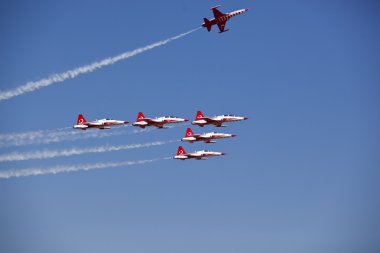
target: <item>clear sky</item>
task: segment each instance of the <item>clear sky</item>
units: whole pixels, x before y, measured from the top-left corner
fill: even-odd
[[[248,121],[229,124],[228,128],[192,127],[196,133],[215,130],[236,134],[236,138],[219,141],[215,144],[182,144],[188,152],[205,148],[225,152],[226,156],[200,161],[162,160],[142,165],[0,180],[0,252],[60,253],[67,252],[164,252],[259,252],[272,253],[380,252],[379,148],[380,102],[380,58],[379,1],[363,0],[312,0],[160,1],[17,1],[0,2],[0,90],[6,90],[137,48],[186,32],[201,25],[203,17],[213,18],[209,7],[221,4],[220,10],[226,12],[248,7],[248,12],[227,22],[228,33],[219,34],[215,26],[210,33],[203,29],[165,45],[88,74],[4,101],[0,102],[0,135],[41,130],[52,130],[72,126],[81,112],[90,120],[107,117],[134,121],[140,110],[148,116],[174,115],[194,119],[197,109],[209,116],[232,113],[249,117]],[[42,150],[55,150],[176,140],[184,136],[186,125],[172,128],[133,134],[131,127],[108,130],[124,134],[99,138],[60,141],[55,143],[0,147],[1,154]],[[0,162],[0,170],[40,167],[46,168],[61,165],[161,158],[175,155],[179,141],[155,147],[37,160]]]

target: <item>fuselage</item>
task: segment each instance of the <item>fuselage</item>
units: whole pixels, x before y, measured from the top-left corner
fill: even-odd
[[[127,121],[115,120],[111,119],[107,118],[109,119],[102,119],[90,122],[85,122],[74,125],[73,128],[77,129],[81,129],[85,130],[88,128],[94,128],[105,129],[109,129],[109,126],[117,125],[121,125],[126,124],[129,122]]]
[[[161,128],[166,124],[176,123],[180,123],[188,121],[187,119],[177,117],[173,116],[162,116],[164,117],[152,118],[140,118],[135,122],[131,125],[136,126],[143,128],[147,126],[155,126]]]
[[[210,132],[208,133],[204,133],[199,135],[187,136],[181,139],[183,141],[187,141],[191,143],[192,143],[195,141],[203,141],[207,143],[212,143],[212,140],[216,139],[229,138],[237,136],[233,134],[218,133],[216,132]]]
[[[246,9],[237,10],[229,13],[227,13],[222,16],[218,18],[214,18],[210,20],[211,24],[211,25],[220,24],[227,21],[233,17],[239,15],[243,14],[244,12],[248,11],[248,8],[244,8]]]
[[[200,118],[193,121],[192,124],[194,125],[198,125],[202,126],[208,124],[210,124],[218,126],[222,126],[222,123],[227,122],[232,122],[246,120],[249,118],[240,116],[232,115],[219,115],[221,116],[209,117],[200,117]]]
[[[176,154],[178,155],[174,156],[174,159],[179,159],[183,160],[188,159],[196,159],[200,160],[200,159],[209,157],[214,156],[220,156],[225,155],[225,153],[206,150],[199,150],[201,151],[197,151],[189,153],[181,154]]]

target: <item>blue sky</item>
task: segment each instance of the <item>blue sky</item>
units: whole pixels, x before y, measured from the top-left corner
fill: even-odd
[[[230,31],[222,34],[200,30],[178,40],[100,70],[20,96],[0,102],[1,134],[72,127],[79,112],[91,119],[109,117],[134,121],[140,110],[147,116],[177,115],[193,119],[197,110],[201,110],[207,115],[234,113],[249,117],[248,121],[231,124],[220,131],[237,134],[236,138],[208,145],[197,143],[183,145],[188,152],[205,148],[226,152],[227,156],[201,161],[184,161],[164,160],[144,165],[0,180],[0,252],[7,252],[217,252],[377,252],[379,248],[379,142],[379,71],[380,62],[379,3],[375,1],[309,1],[305,0],[237,1],[133,1],[9,1],[0,3],[0,66],[0,90],[6,90],[137,48],[186,32],[200,25],[204,17],[212,18],[210,7],[220,4],[223,12],[249,7],[248,12],[227,22]],[[60,165],[160,158],[175,155],[179,143],[171,143],[158,147],[40,160],[0,163],[0,170],[55,166]],[[1,154],[47,149],[58,150],[71,148],[177,140],[185,134],[186,126],[179,126],[170,129],[131,134],[132,128],[125,128],[126,134],[111,137],[12,147],[0,147]],[[213,127],[192,127],[195,132],[214,131]]]

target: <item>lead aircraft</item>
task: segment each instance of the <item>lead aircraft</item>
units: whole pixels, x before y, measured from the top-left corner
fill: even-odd
[[[225,30],[225,25],[228,20],[233,17],[241,14],[249,10],[247,8],[235,11],[228,13],[224,13],[220,12],[217,8],[218,8],[222,5],[217,5],[219,6],[212,7],[211,10],[212,10],[214,15],[214,19],[210,20],[209,20],[206,18],[204,18],[204,22],[201,26],[206,27],[209,32],[211,31],[211,27],[216,24],[218,27],[220,31],[219,33],[222,33],[227,31],[230,29]]]
[[[178,148],[177,155],[172,158],[177,159],[183,160],[190,159],[204,160],[208,157],[213,156],[218,156],[225,155],[225,153],[206,150],[202,150],[189,153],[186,153],[186,152],[182,146],[179,146]]]
[[[198,125],[202,127],[205,125],[214,125],[217,127],[223,127],[227,126],[222,124],[225,122],[230,122],[246,120],[249,118],[245,117],[228,114],[229,115],[223,115],[211,117],[205,117],[201,111],[197,111],[196,117],[194,121],[191,123],[194,125]]]
[[[146,118],[142,112],[139,112],[137,118],[136,122],[135,122],[131,125],[136,126],[137,126],[141,128],[145,128],[147,126],[155,126],[158,128],[164,128],[164,125],[166,124],[173,123],[177,123],[186,122],[189,120],[187,119],[181,118],[173,116],[166,116],[155,118]]]
[[[214,139],[229,138],[237,136],[233,134],[220,133],[214,132],[205,133],[201,134],[194,134],[194,132],[189,128],[188,127],[184,138],[180,139],[183,141],[187,141],[191,143],[192,143],[195,141],[203,141],[206,143],[215,143]]]
[[[95,128],[103,130],[106,129],[110,129],[110,126],[119,125],[121,125],[129,123],[128,121],[115,120],[108,118],[97,120],[91,122],[87,122],[83,115],[81,114],[78,115],[77,124],[73,126],[74,129],[78,129],[85,130],[89,128]]]

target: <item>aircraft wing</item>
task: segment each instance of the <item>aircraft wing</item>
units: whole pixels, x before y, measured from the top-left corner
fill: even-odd
[[[218,27],[220,31],[220,33],[224,32],[226,21],[225,21],[221,23],[217,23]]]
[[[207,117],[202,117],[204,118],[200,118],[197,120],[205,120],[206,122],[216,124],[214,123],[222,122],[219,120]]]
[[[214,16],[215,19],[217,19],[222,16],[224,15],[224,14],[220,12],[217,8],[221,6],[220,5],[218,6],[212,8],[212,9]]]
[[[149,124],[153,124],[160,123],[156,120],[151,118],[144,118],[139,120],[144,121],[148,123]]]

